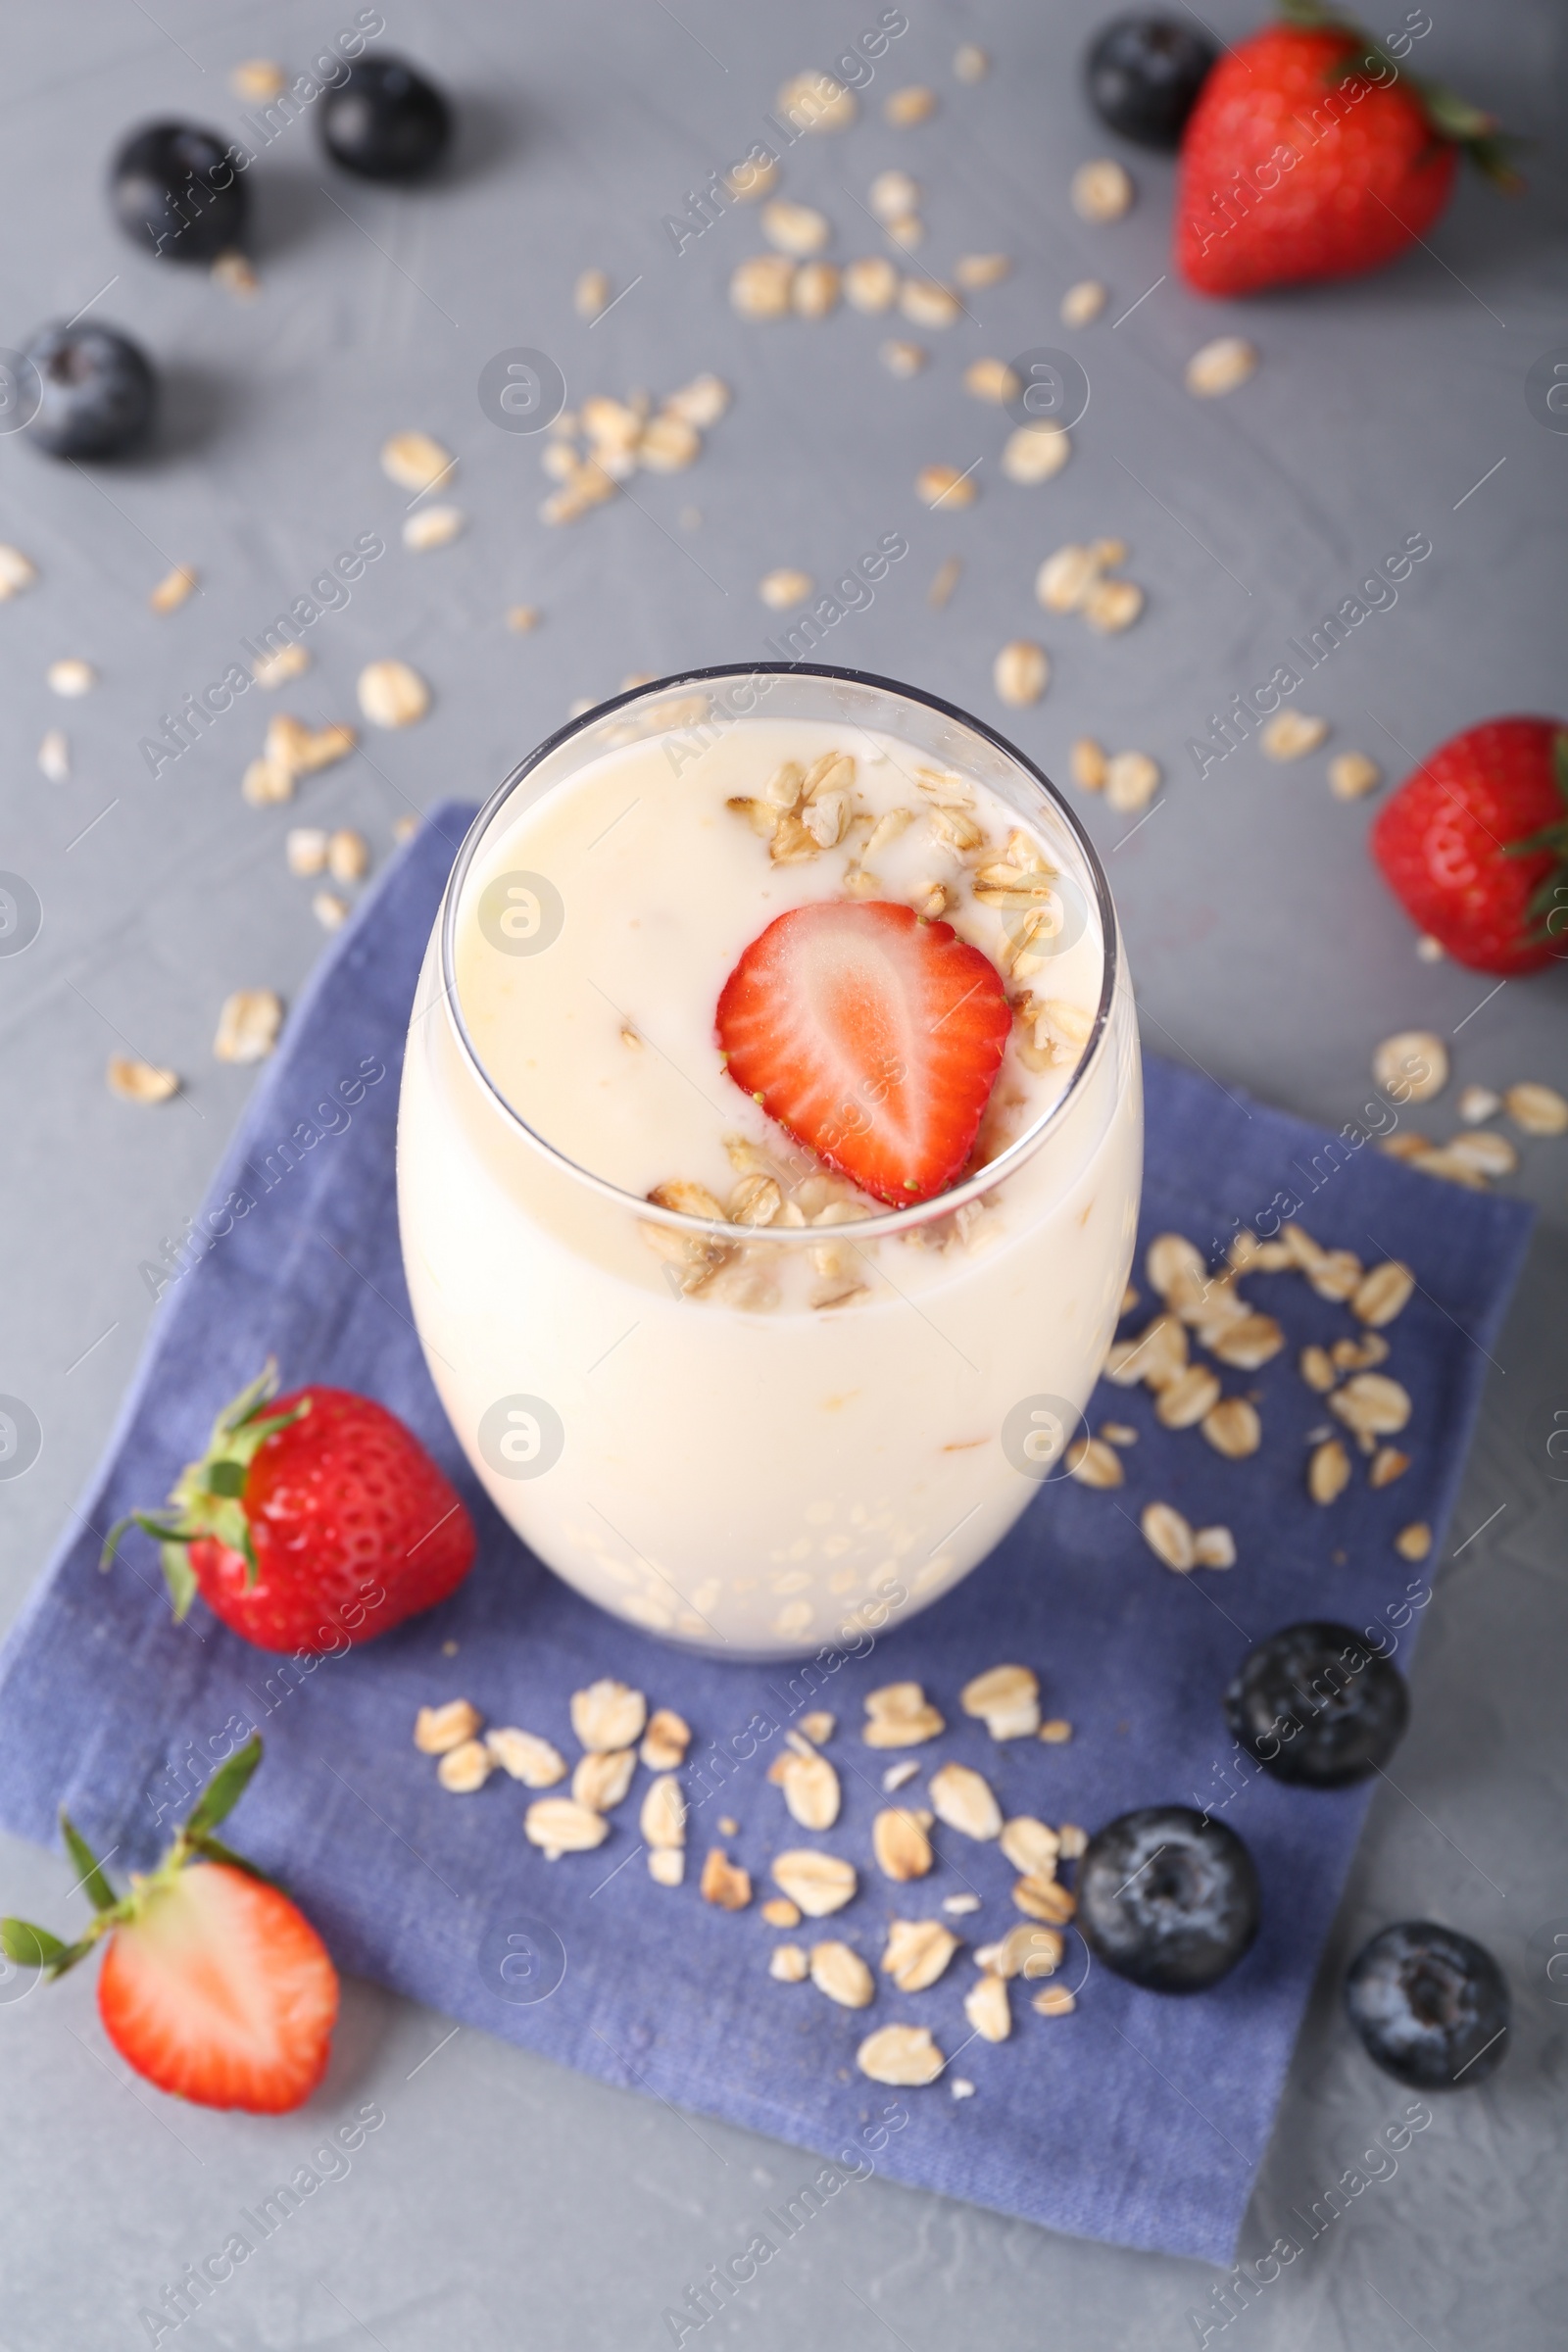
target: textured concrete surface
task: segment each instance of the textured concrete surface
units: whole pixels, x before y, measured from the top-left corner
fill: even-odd
[[[416,197],[377,192],[323,171],[308,117],[280,131],[254,168],[261,294],[249,305],[120,242],[103,202],[100,160],[132,120],[171,112],[243,129],[227,72],[257,54],[302,67],[355,11],[80,0],[5,14],[3,341],[86,306],[141,336],[168,375],[169,416],[154,454],[89,474],[0,436],[0,531],[38,563],[40,582],[1,614],[4,857],[43,901],[42,935],[0,968],[0,1097],[6,1104],[0,1384],[39,1417],[42,1454],[0,1492],[5,1607],[16,1610],[102,1445],[153,1307],[140,1268],[195,1208],[248,1081],[210,1053],[218,1004],[236,985],[298,987],[321,937],[281,847],[291,821],[359,824],[384,858],[396,816],[455,790],[478,796],[579,697],[611,692],[625,673],[754,655],[776,629],[754,585],[781,563],[827,579],[890,530],[911,543],[872,605],[836,625],[821,658],[906,676],[999,720],[990,662],[1006,638],[1040,636],[1056,674],[1015,734],[1057,773],[1078,732],[1159,758],[1168,783],[1141,827],[1089,806],[1128,932],[1148,1044],[1336,1125],[1363,1102],[1371,1046],[1406,1024],[1450,1035],[1456,1082],[1568,1081],[1563,974],[1504,988],[1418,956],[1360,848],[1371,807],[1331,801],[1320,756],[1272,768],[1248,745],[1198,780],[1184,743],[1409,533],[1433,553],[1297,698],[1397,775],[1449,731],[1489,713],[1559,708],[1564,437],[1526,408],[1529,366],[1563,341],[1562,18],[1545,4],[1440,10],[1412,59],[1542,138],[1520,205],[1467,185],[1426,249],[1368,282],[1209,308],[1166,279],[1169,167],[1129,153],[1140,202],[1118,226],[1088,229],[1067,206],[1069,172],[1112,145],[1080,104],[1075,60],[1097,9],[1007,0],[917,5],[875,68],[853,131],[796,145],[783,183],[835,220],[841,258],[880,245],[862,205],[873,172],[900,162],[923,182],[929,266],[995,249],[1018,266],[943,334],[922,376],[899,383],[877,362],[886,320],[744,325],[724,303],[730,269],[761,243],[751,212],[727,214],[677,256],[661,220],[757,139],[785,75],[834,58],[882,12],[834,0],[578,0],[569,10],[387,0],[388,32],[456,93],[465,130],[446,180]],[[1416,1727],[1372,1816],[1248,2225],[1249,2255],[1293,2230],[1304,2250],[1211,2344],[1532,2352],[1561,2340],[1566,1992],[1544,1973],[1553,1930],[1568,1934],[1563,1686],[1568,1400],[1568,1146],[1540,1143],[1512,1184],[1542,1207],[1539,1244],[1505,1336],[1415,1678]],[[671,2340],[660,2314],[808,2176],[797,2154],[589,2083],[352,1984],[327,2095],[308,2120],[273,2125],[171,2108],[106,2053],[86,1974],[0,2013],[9,2151],[0,2233],[0,2344],[51,2352],[147,2342],[138,2312],[222,2241],[342,2115],[374,2100],[386,2123],[204,2308],[188,2335],[224,2348],[651,2345]],[[736,2345],[1177,2347],[1219,2322],[1211,2272],[1049,2235],[869,2180],[808,2229],[704,2337]],[[1481,1935],[1514,1979],[1516,2045],[1494,2081],[1446,2102],[1398,2163],[1314,2239],[1297,2223],[1405,2102],[1350,2046],[1336,2006],[1344,1960],[1377,1924],[1425,1912]],[[431,679],[431,716],[308,783],[293,809],[250,810],[237,790],[268,714],[253,693],[154,782],[137,743],[360,534],[389,551],[311,632],[316,664],[280,701],[313,721],[351,716],[359,666],[396,653]],[[737,398],[691,473],[655,478],[566,532],[539,523],[538,442],[492,428],[475,396],[484,362],[518,344],[548,351],[577,397],[721,372]],[[958,389],[966,361],[1065,343],[1094,390],[1067,470],[1038,491],[1000,477],[1004,420]],[[1102,640],[1033,605],[1034,567],[1062,540],[1123,535],[1150,609],[1130,635]],[[466,535],[441,553],[407,555],[379,442],[416,424],[457,450]],[[1225,328],[1251,334],[1263,364],[1244,391],[1205,406],[1180,386],[1190,352]],[[13,1845],[1,1857],[6,1908],[63,1920],[71,1879],[63,1862]],[[181,1097],[155,1112],[113,1102],[102,1069],[121,1047],[180,1069]],[[928,515],[911,490],[920,465],[979,463],[972,508]],[[1086,274],[1112,290],[1104,318],[1069,337],[1055,305]],[[940,93],[927,126],[887,128],[882,95],[918,80]],[[198,566],[202,593],[166,618],[145,598],[173,561]],[[42,670],[69,653],[101,672],[90,699],[57,703]],[[570,293],[591,265],[624,297],[590,328]],[[71,735],[72,779],[46,783],[35,751],[47,726]],[[950,69],[960,38],[994,52],[993,77],[965,89]],[[950,555],[965,566],[945,612],[925,592]],[[1214,23],[1236,38],[1250,9],[1215,0]],[[503,624],[517,601],[544,613],[527,638]],[[1453,1090],[1422,1122],[1449,1133]]]

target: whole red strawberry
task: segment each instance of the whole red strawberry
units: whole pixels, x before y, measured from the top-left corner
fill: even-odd
[[[477,1548],[472,1524],[457,1492],[408,1429],[374,1400],[329,1387],[305,1389],[270,1402],[276,1375],[271,1366],[217,1419],[207,1456],[182,1472],[166,1513],[132,1512],[112,1531],[104,1553],[107,1566],[125,1527],[135,1524],[158,1541],[176,1615],[183,1618],[196,1592],[232,1631],[263,1648],[316,1653],[368,1641],[446,1597],[466,1577]]]
[[[1386,879],[1414,921],[1458,961],[1474,969],[1513,976],[1568,957],[1568,724],[1544,717],[1494,718],[1450,739],[1424,761],[1388,802],[1371,831],[1372,852]]]
[[[1390,54],[1315,0],[1293,0],[1291,24],[1270,27],[1227,51],[1204,81],[1183,136],[1176,200],[1175,263],[1194,289],[1214,296],[1241,296],[1288,282],[1359,273],[1383,266],[1429,230],[1449,198],[1461,149],[1501,185],[1518,186],[1492,119],[1446,91],[1414,79]]]
[[[12,1917],[0,1922],[0,1942],[11,1961],[57,1979],[105,1940],[98,1989],[99,2012],[110,2040],[128,2064],[162,2089],[204,2105],[262,2113],[283,2113],[301,2106],[325,2073],[339,2001],[339,1981],[321,1939],[288,1896],[213,1834],[242,1794],[262,1755],[262,1740],[256,1736],[215,1774],[155,1873],[132,1877],[129,1892],[118,1898],[95,1856],[63,1812],[61,1831],[95,1916],[82,1936],[69,1945],[48,1931]]]

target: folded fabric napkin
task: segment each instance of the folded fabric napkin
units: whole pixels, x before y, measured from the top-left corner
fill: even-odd
[[[1165,1064],[1151,1063],[1143,1238],[1177,1231],[1217,1255],[1239,1223],[1269,1233],[1294,1211],[1319,1243],[1408,1263],[1419,1288],[1394,1325],[1389,1367],[1413,1397],[1405,1476],[1374,1492],[1363,1469],[1331,1507],[1308,1499],[1305,1440],[1325,1409],[1297,1372],[1298,1348],[1360,1330],[1295,1272],[1248,1276],[1246,1296],[1283,1321],[1290,1345],[1260,1373],[1225,1377],[1259,1399],[1263,1446],[1241,1461],[1155,1421],[1146,1390],[1102,1387],[1089,1415],[1137,1427],[1119,1490],[1049,1484],[997,1553],[948,1597],[855,1658],[838,1651],[807,1671],[690,1657],[595,1611],[526,1553],[475,1487],[435,1399],[408,1313],[394,1205],[394,1121],[403,1038],[418,962],[469,809],[446,805],[398,858],[301,999],[214,1187],[207,1252],[169,1281],[143,1366],[80,1515],[0,1656],[0,1820],[48,1843],[62,1803],[117,1868],[148,1864],[215,1760],[258,1726],[269,1755],[231,1829],[235,1843],[283,1876],[344,1967],[590,2074],[821,2151],[856,2174],[869,2169],[1072,2231],[1131,2245],[1228,2261],[1365,1804],[1365,1790],[1319,1794],[1237,1775],[1219,1694],[1252,1641],[1308,1614],[1389,1627],[1402,1663],[1430,1587],[1393,1539],[1416,1520],[1443,1536],[1494,1335],[1527,1242],[1528,1212],[1423,1177]],[[819,1844],[858,1864],[856,1899],[799,1936],[848,1941],[876,1969],[892,1916],[946,1918],[976,1946],[1018,1923],[1001,1851],[939,1828],[932,1875],[895,1887],[872,1865],[869,1830],[890,1757],[859,1742],[864,1691],[903,1678],[923,1682],[949,1728],[917,1760],[962,1759],[990,1778],[1005,1811],[1093,1827],[1131,1805],[1197,1798],[1244,1834],[1260,1868],[1265,1923],[1251,1954],[1207,1995],[1161,1998],[1094,1968],[1074,1932],[1055,1982],[1078,1989],[1075,2014],[1042,2016],[1019,1979],[1005,2044],[973,2039],[962,2006],[975,1967],[961,1951],[935,1986],[852,2011],[769,1975],[768,1858],[783,1847]],[[415,1428],[466,1496],[481,1537],[478,1565],[452,1600],[377,1642],[307,1667],[248,1647],[197,1604],[186,1626],[172,1622],[150,1544],[134,1535],[112,1573],[97,1567],[102,1531],[132,1504],[155,1504],[269,1353],[289,1383],[313,1379],[373,1394]],[[635,1831],[644,1771],[600,1850],[548,1861],[521,1835],[527,1790],[499,1773],[476,1794],[448,1795],[410,1738],[418,1706],[459,1696],[573,1753],[569,1693],[611,1674],[693,1726],[688,1872],[677,1890],[653,1884]],[[790,1725],[811,1707],[832,1709],[844,1813],[822,1838],[796,1827],[765,1774]],[[1045,1714],[1071,1722],[1067,1743],[993,1742],[957,1704],[967,1678],[1010,1660],[1039,1670]],[[927,2023],[955,2066],[929,2088],[885,2089],[856,2071],[862,2036],[885,2022]],[[1235,1535],[1236,1567],[1172,1574],[1142,1538],[1139,1511],[1155,1498]],[[696,1878],[710,1843],[750,1870],[758,1899],[734,1913],[701,1900]],[[952,1918],[942,1899],[972,1890],[983,1907]]]

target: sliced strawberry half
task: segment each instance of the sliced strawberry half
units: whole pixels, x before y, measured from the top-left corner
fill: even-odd
[[[871,1196],[897,1207],[928,1200],[953,1184],[968,1158],[1004,1055],[1011,1021],[1001,974],[984,955],[958,939],[949,923],[922,919],[905,905],[824,902],[798,907],[777,918],[746,949],[719,996],[715,1027],[730,1077],[791,1134]]]
[[[318,1936],[285,1894],[236,1868],[204,1860],[150,1892],[138,1916],[113,1931],[97,1984],[100,2017],[113,2044],[135,2070],[165,2090],[205,2105],[263,2113],[291,2111],[307,2098],[324,2073],[338,2003],[338,1980]]]

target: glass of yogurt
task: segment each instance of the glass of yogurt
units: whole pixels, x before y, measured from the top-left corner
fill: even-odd
[[[735,1657],[786,1657],[845,1643],[932,1602],[988,1554],[1050,1477],[1065,1475],[1124,1296],[1142,1178],[1141,1083],[1133,999],[1106,881],[1088,839],[1045,776],[989,727],[932,697],[876,677],[799,664],[695,670],[602,705],[534,751],[482,808],[454,866],[417,986],[402,1083],[397,1168],[403,1250],[415,1316],[433,1381],[473,1468],[506,1520],[552,1570],[611,1613],[684,1644]],[[890,998],[872,1054],[858,1031],[808,1103],[791,1056],[815,1060],[883,951],[947,975],[939,1011],[912,1019]],[[933,1193],[928,1138],[943,1127],[956,1035],[977,1025],[987,1040],[979,1117]],[[755,1035],[739,1052],[738,989]]]

